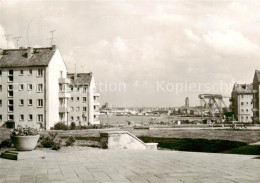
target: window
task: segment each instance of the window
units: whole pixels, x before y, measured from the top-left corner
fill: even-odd
[[[30,113],[28,117],[30,118],[27,120],[32,121],[33,119],[33,115],[31,114]]]
[[[13,105],[14,104],[13,100],[8,100],[8,105]]]
[[[8,82],[13,82],[13,76],[8,76]]]
[[[0,78],[2,75],[2,70],[0,70]]]
[[[8,73],[9,76],[13,76],[13,70],[9,70]]]
[[[20,91],[24,90],[24,84],[19,84],[19,89]]]
[[[80,87],[77,87],[77,91],[80,91]]]
[[[246,112],[248,112],[248,109],[246,109]]]
[[[13,112],[14,111],[14,107],[12,106],[8,106],[8,112]]]
[[[77,103],[80,99],[79,96],[78,98],[77,96]]]
[[[37,92],[43,92],[43,84],[38,84],[37,87]]]
[[[8,97],[13,97],[13,91],[8,91]]]
[[[241,105],[244,105],[244,102],[241,102]]]
[[[24,105],[24,100],[22,99],[20,99],[19,105],[22,106]]]
[[[80,111],[80,108],[78,107],[77,106],[76,111]]]
[[[37,72],[37,76],[43,76],[43,69],[38,69]]]
[[[83,102],[86,102],[86,97],[83,97]]]
[[[9,91],[13,90],[13,85],[8,85],[8,91]]]
[[[87,91],[87,87],[84,87],[83,90],[84,93],[88,92]]]
[[[43,122],[43,115],[42,114],[38,114],[37,117],[37,122]]]
[[[28,90],[31,91],[33,87],[32,88],[32,84],[28,84]]]
[[[71,111],[74,111],[74,107],[71,107]]]
[[[78,122],[80,119],[80,117],[78,115],[77,118]]]
[[[37,107],[43,107],[43,99],[38,99],[37,102]]]
[[[0,115],[0,123],[2,120],[2,115]]]
[[[241,112],[244,112],[244,109],[241,109]]]
[[[20,74],[18,75],[23,75],[24,73],[24,71],[22,70],[20,70]]]
[[[73,101],[73,97],[71,97],[71,101]]]
[[[0,92],[2,92],[2,85],[0,85]]]
[[[14,120],[14,115],[8,115],[8,120]]]
[[[72,117],[71,115],[71,121],[75,120],[74,119],[73,115]]]
[[[28,75],[32,75],[32,69],[29,69],[28,71]]]
[[[0,107],[2,107],[2,100],[0,100]]]
[[[87,107],[83,107],[83,112],[86,112],[87,111]]]
[[[244,95],[241,95],[241,98],[244,98]]]
[[[73,91],[73,86],[70,86],[70,90]]]
[[[32,106],[32,99],[28,99],[28,105],[31,106]]]
[[[24,121],[24,115],[20,115],[20,116],[19,120],[22,121]]]

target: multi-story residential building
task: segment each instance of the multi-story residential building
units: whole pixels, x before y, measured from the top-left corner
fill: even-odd
[[[54,44],[52,47],[44,48],[33,48],[29,47],[26,49],[14,49],[0,50],[0,127],[4,126],[13,128],[19,125],[23,126],[27,125],[32,127],[49,129],[56,123],[60,121],[67,122],[68,116],[67,110],[68,106],[68,99],[71,97],[67,90],[69,82],[66,75],[67,71],[65,64],[57,47]]]
[[[254,116],[253,118],[255,123],[259,123],[260,121],[260,71],[256,70],[254,75],[253,82],[253,90],[254,94],[253,105],[254,109],[253,107],[253,116]]]
[[[232,111],[234,114],[235,119],[239,121],[240,122],[246,122],[248,123],[253,122],[253,84],[239,84],[235,83],[233,88],[231,100],[232,104]]]
[[[70,80],[70,85],[69,85],[71,97],[70,96],[69,105],[70,109],[69,114],[69,121],[71,122],[75,122],[77,126],[78,125],[100,124],[99,117],[99,107],[100,103],[96,100],[99,96],[99,94],[96,89],[94,78],[92,73],[68,73],[67,76]]]

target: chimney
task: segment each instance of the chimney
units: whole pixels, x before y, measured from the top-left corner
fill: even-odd
[[[52,45],[52,51],[56,51],[57,47],[56,45]]]
[[[77,77],[77,73],[75,71],[74,76],[74,81],[76,81]]]
[[[33,48],[31,47],[27,47],[27,59],[30,59],[32,56],[33,52]]]

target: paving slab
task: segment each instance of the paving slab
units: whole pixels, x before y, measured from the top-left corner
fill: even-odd
[[[82,148],[76,148],[64,149],[58,152],[44,149],[40,150],[35,150],[31,152],[22,152],[22,156],[17,161],[4,159],[0,159],[0,183],[9,182],[35,182],[39,183],[58,182],[88,182],[99,183],[106,182],[135,183],[140,182],[144,183],[171,182],[190,183],[203,182],[207,183],[224,182],[246,183],[259,182],[260,178],[259,170],[260,168],[260,159],[253,159],[257,156],[207,153],[184,152],[176,151],[149,151],[127,150],[107,150],[92,148]]]

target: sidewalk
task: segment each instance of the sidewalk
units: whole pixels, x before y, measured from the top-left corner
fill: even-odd
[[[19,182],[24,183],[37,182],[70,182],[107,183],[111,182],[126,183],[150,183],[156,183],[167,182],[176,183],[180,182],[195,183],[199,182],[212,183],[218,182],[229,183],[239,182],[244,183],[251,182],[260,182],[260,159],[252,159],[256,156],[220,154],[186,152],[172,151],[144,151],[122,150],[106,150],[82,147],[68,148],[59,152],[47,150],[37,150],[30,152],[24,152],[20,153],[20,160],[16,161],[0,159],[0,182]]]

